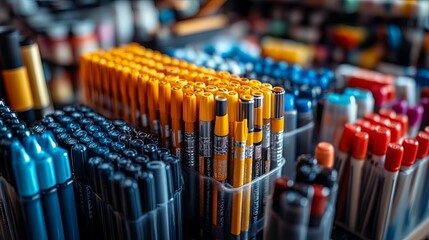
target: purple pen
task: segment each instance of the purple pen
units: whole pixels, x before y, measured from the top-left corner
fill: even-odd
[[[415,137],[419,131],[423,116],[424,109],[423,108],[421,105],[415,105],[417,106],[409,107],[407,111],[407,115],[409,120],[409,124],[408,133],[410,137]]]
[[[419,105],[421,105],[422,106],[424,110],[423,117],[421,125],[421,130],[425,129],[423,128],[429,125],[429,98],[425,97],[421,98],[420,101]]]
[[[398,100],[393,103],[392,108],[396,113],[401,114],[406,114],[407,112],[408,106],[408,102],[405,100]]]

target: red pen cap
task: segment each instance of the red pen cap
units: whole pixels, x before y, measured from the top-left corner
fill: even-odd
[[[368,148],[369,140],[369,134],[365,132],[357,132],[353,137],[352,145],[353,143],[352,150],[352,157],[357,160],[364,160],[366,157]]]
[[[411,138],[407,138],[403,141],[402,145],[404,149],[404,153],[401,165],[404,166],[412,166],[414,163],[416,159],[418,147],[419,147],[419,142],[415,139]]]
[[[374,113],[368,113],[364,115],[364,119],[368,121],[372,124],[375,124],[380,122],[380,116],[378,114]]]
[[[395,122],[400,124],[401,126],[401,137],[405,136],[407,134],[408,130],[408,117],[406,115],[400,114],[396,114],[395,118],[391,119],[392,122]]]
[[[397,122],[390,122],[385,126],[390,129],[391,134],[391,138],[390,142],[396,143],[397,142],[400,140],[402,131],[401,124]]]
[[[372,140],[371,141],[372,145],[371,152],[376,155],[381,156],[386,154],[387,149],[388,145],[390,142],[390,138],[391,134],[389,129],[385,127],[379,126],[378,126],[374,128],[372,134],[371,132],[371,136]]]
[[[421,159],[427,156],[429,148],[429,134],[425,132],[420,131],[417,135],[416,139],[419,143],[419,145],[416,158],[419,159]]]
[[[334,149],[333,145],[327,142],[321,142],[316,146],[315,153],[315,157],[319,165],[320,165],[327,168],[332,168],[334,163]]]
[[[279,202],[281,194],[291,187],[293,185],[293,181],[284,176],[274,180],[273,200],[275,202]]]
[[[321,185],[315,184],[313,184],[314,192],[311,208],[311,216],[322,216],[324,213],[326,209],[328,203],[329,189]]]
[[[394,172],[398,171],[401,165],[404,149],[400,144],[396,143],[390,143],[388,146],[385,160],[384,167],[387,171]]]
[[[360,132],[361,128],[361,127],[354,124],[348,123],[346,123],[340,140],[339,145],[339,150],[344,153],[349,153],[351,149],[352,145],[353,136],[354,136],[356,132]]]
[[[370,133],[369,132],[371,128],[371,122],[368,121],[363,119],[358,119],[355,123],[355,125],[357,125],[361,127],[361,131],[364,132]]]
[[[379,111],[379,115],[386,118],[393,119],[396,117],[396,112],[394,110],[390,109],[382,109]]]

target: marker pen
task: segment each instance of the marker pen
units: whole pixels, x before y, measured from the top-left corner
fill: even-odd
[[[316,184],[313,185],[314,191],[314,195],[312,200],[311,207],[309,225],[308,225],[311,230],[308,232],[307,239],[329,239],[329,232],[327,227],[323,225],[322,221],[328,208],[329,189],[323,186]]]
[[[400,169],[398,175],[395,191],[394,197],[392,203],[392,208],[387,231],[386,239],[401,239],[403,234],[404,222],[405,216],[407,209],[407,202],[410,192],[411,185],[412,179],[416,170],[416,166],[413,166],[416,159],[419,143],[417,140],[410,138],[405,138],[402,144],[404,151]]]
[[[302,240],[307,239],[307,230],[309,222],[309,215],[310,205],[311,199],[307,199],[306,197],[295,191],[287,191],[282,193],[280,197],[280,211],[282,219],[285,222],[278,227],[280,232],[278,236],[286,236],[291,239]]]
[[[263,126],[262,130],[263,138],[262,146],[263,166],[263,172],[264,174],[268,173],[270,169],[271,157],[271,148],[270,150],[271,142],[271,121],[272,99],[273,95],[271,89],[266,88],[261,90],[264,95],[263,110]]]
[[[127,234],[127,238],[132,239],[142,239],[144,235],[143,229],[138,226],[138,225],[134,223],[142,214],[141,201],[139,189],[138,185],[136,180],[131,178],[125,178],[120,184],[122,208],[125,217],[128,221],[125,222],[126,229]]]
[[[34,105],[30,84],[27,73],[27,71],[23,63],[20,52],[19,39],[19,35],[17,31],[8,27],[0,27],[0,60],[2,71],[3,83],[8,103],[10,108],[18,112],[20,116],[20,118],[29,123],[31,123],[35,120],[34,109],[33,111]]]
[[[254,158],[253,156],[254,161],[252,165],[253,168],[252,173],[252,179],[256,179],[263,174],[262,146],[263,136],[262,130],[263,126],[263,108],[264,96],[262,92],[257,91],[252,93],[254,100]]]
[[[242,186],[244,181],[245,161],[245,153],[247,136],[248,132],[247,127],[247,119],[243,119],[242,121],[236,121],[235,124],[234,149],[235,147],[234,154],[233,179],[232,185],[234,188],[238,188]],[[240,239],[242,215],[243,193],[242,191],[238,191],[233,193],[233,200],[231,214],[231,225],[230,232],[232,236],[231,237],[235,239]]]
[[[325,142],[321,142],[316,146],[315,153],[315,158],[320,166],[327,168],[333,168],[334,162],[334,148],[332,144]]]
[[[10,146],[12,166],[12,170],[16,181],[16,188],[22,202],[23,212],[26,221],[25,228],[28,232],[26,234],[28,239],[48,239],[48,234],[46,230],[46,224],[42,206],[42,201],[40,195],[39,181],[37,175],[37,170],[36,163],[33,159],[32,160],[18,140],[14,140]]]
[[[274,87],[272,90],[271,109],[272,107],[271,116],[271,134],[270,138],[271,144],[270,142],[271,154],[271,165],[269,169],[275,169],[279,165],[283,155],[283,140],[284,120],[284,116],[283,112],[284,106],[284,96],[285,92],[283,88],[279,87]]]
[[[147,100],[148,104],[147,105],[149,112],[149,118],[150,124],[149,122],[151,133],[157,136],[160,136],[160,127],[158,113],[159,95],[159,84],[158,80],[154,78],[150,78],[147,84],[147,92],[146,90]]]
[[[334,163],[334,167],[338,172],[339,177],[340,181],[340,185],[342,183],[346,184],[342,186],[347,186],[345,176],[347,175],[350,155],[351,151],[353,147],[352,145],[355,134],[361,131],[361,127],[354,124],[348,123],[346,123],[341,137],[340,140],[338,150],[336,153],[336,158]]]
[[[227,97],[219,95],[215,99],[215,114],[214,139],[214,179],[222,183],[225,183],[227,178],[228,146],[228,108]],[[218,229],[216,233],[224,234],[225,216],[224,209],[225,211],[225,199],[224,190],[218,191],[218,185],[213,187],[213,209],[212,222],[214,226]]]
[[[72,176],[68,154],[66,150],[59,147],[56,142],[53,136],[50,132],[44,132],[40,137],[40,142],[42,146],[53,158],[58,189],[58,195],[61,209],[61,213],[64,230],[65,239],[79,239],[79,228],[78,224],[76,211],[75,198],[73,186],[74,181]]]
[[[139,73],[135,70],[131,70],[131,71],[128,82],[127,89],[129,100],[130,106],[129,104],[130,118],[130,122],[134,127],[138,127],[137,111],[138,107],[137,90]],[[107,90],[108,91],[104,90],[105,94],[109,92],[107,88]],[[108,86],[108,84],[106,84],[102,86]]]
[[[392,104],[392,108],[396,113],[401,114],[407,114],[408,104],[409,103],[405,100],[398,100]]]
[[[173,102],[171,98],[172,93],[170,83],[166,81],[161,81],[159,84],[159,101],[161,132],[161,137],[164,148],[165,147],[169,148],[170,140],[170,104],[174,104],[174,100]]]
[[[196,107],[196,96],[192,93],[185,93],[183,97],[183,107],[184,133],[184,152],[185,166],[192,169],[196,170],[197,142],[195,124],[197,118]]]
[[[359,206],[359,202],[361,190],[361,185],[362,173],[364,162],[367,156],[368,145],[369,141],[369,134],[365,132],[356,132],[353,137],[351,144],[352,144],[352,157],[350,163],[350,169],[348,193],[347,204],[348,213],[345,214],[348,216],[348,225],[351,230],[356,230],[357,217]]]
[[[364,115],[368,113],[372,113],[374,109],[374,99],[371,92],[366,90],[354,88],[347,88],[344,90],[344,94],[347,95],[355,97],[357,105],[357,117],[361,119]]]
[[[286,93],[284,97],[284,131],[289,132],[294,131],[297,127],[297,111],[295,108],[295,100],[293,95]],[[294,169],[294,167],[286,166],[295,162],[293,161],[297,155],[296,150],[297,150],[296,139],[296,135],[290,135],[292,136],[285,137],[283,149],[288,149],[283,154],[286,160],[286,164],[283,167],[282,173],[286,173],[286,169]]]
[[[423,107],[419,105],[416,106],[407,108],[407,114],[409,122],[408,135],[411,137],[415,137],[419,131],[423,116]]]
[[[140,74],[138,79],[137,86],[137,94],[138,98],[139,108],[140,123],[143,128],[143,130],[148,131],[150,124],[149,124],[147,108],[148,109],[147,105],[148,101],[146,91],[148,86],[147,81],[148,83],[148,75],[144,74]]]
[[[39,181],[39,185],[42,192],[42,201],[48,236],[52,239],[64,239],[64,230],[62,221],[61,212],[58,196],[57,187],[57,180],[56,180],[54,164],[52,156],[51,156],[42,150],[35,136],[30,136],[23,139],[23,143],[27,151],[36,163],[37,173]]]
[[[182,156],[182,148],[183,136],[182,131],[183,109],[183,94],[182,89],[177,87],[173,87],[171,90],[171,109],[172,131],[172,142],[173,152],[176,156],[181,158]]]
[[[387,149],[383,175],[379,176],[383,179],[381,181],[383,185],[382,186],[380,200],[378,207],[378,213],[376,229],[376,239],[385,239],[386,234],[389,221],[392,203],[393,198],[394,198],[396,182],[403,155],[404,150],[402,146],[398,144],[394,143],[390,143]]]
[[[53,111],[51,104],[46,82],[42,66],[38,45],[29,38],[25,38],[20,44],[21,55],[25,66],[26,67],[29,81],[34,104],[34,108],[36,119],[41,119],[45,115]]]
[[[298,123],[297,124],[297,128],[300,128],[306,126],[311,123],[313,122],[313,109],[311,101],[307,99],[297,99],[296,102],[296,107],[298,111],[297,119]],[[306,130],[303,132],[297,134],[297,146],[296,155],[299,155],[311,152],[312,143],[313,135],[313,128],[309,128],[311,129]]]
[[[229,137],[228,141],[229,145],[228,157],[227,176],[228,183],[232,184],[233,178],[234,161],[235,159],[234,153],[235,147],[234,148],[235,139],[234,141],[235,131],[235,123],[238,119],[237,114],[238,116],[238,93],[234,91],[229,91],[227,95],[228,109],[228,121]]]

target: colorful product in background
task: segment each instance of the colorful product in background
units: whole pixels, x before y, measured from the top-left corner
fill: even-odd
[[[265,57],[269,57],[277,61],[284,61],[293,64],[297,64],[303,66],[309,66],[314,58],[314,49],[311,47],[304,44],[288,40],[279,39],[273,38],[267,38],[262,39],[261,48],[261,55]]]

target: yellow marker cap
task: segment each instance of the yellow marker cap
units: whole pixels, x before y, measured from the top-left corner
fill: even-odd
[[[255,87],[256,87],[260,88],[262,84],[259,80],[252,79],[254,80],[250,80],[250,86]]]
[[[163,113],[169,113],[170,111],[171,93],[171,88],[170,83],[169,83],[166,81],[163,81],[159,82],[159,104],[160,112]]]
[[[195,94],[188,92],[186,93],[184,93],[183,100],[183,118],[185,122],[187,122],[192,123],[196,121],[197,115],[196,102],[196,98]]]
[[[164,81],[166,81],[170,83],[171,84],[175,83],[174,82],[174,81],[179,80],[179,76],[175,75],[168,75],[164,77]]]
[[[250,95],[251,91],[250,92],[251,87],[249,86],[244,85],[243,87],[243,85],[239,87],[239,92],[240,96],[245,95]]]
[[[218,83],[217,87],[219,88],[223,88],[228,89],[229,85],[227,82],[222,82]]]
[[[234,91],[229,91],[227,95],[228,101],[228,114],[229,122],[234,122],[239,119],[237,117],[238,115],[238,93]]]
[[[215,95],[217,96],[220,95],[225,95],[229,92],[228,89],[224,88],[219,88]]]
[[[171,90],[171,118],[174,119],[182,119],[182,115],[183,97],[183,93],[181,88],[177,87],[173,87]]]
[[[217,77],[211,77],[213,78],[209,79],[208,78],[207,85],[212,85],[217,86],[221,81],[221,79]]]
[[[205,89],[206,86],[205,83],[201,82],[195,82],[194,89]]]
[[[181,88],[187,84],[187,81],[182,79],[178,79],[180,80],[175,80],[172,85],[173,87],[177,87]]]
[[[236,81],[240,82],[240,77],[237,75],[230,75],[230,81]]]
[[[247,78],[240,78],[240,83],[242,86],[245,85],[250,85],[250,80]]]
[[[214,96],[213,94],[209,92],[205,92],[200,98],[199,109],[199,117],[200,121],[213,121],[214,119],[214,109],[215,105]]]
[[[194,87],[191,85],[188,84],[186,85],[182,88],[183,93],[189,93],[187,92],[192,93],[194,92]]]
[[[231,74],[228,72],[224,71],[220,71],[216,73],[216,76],[221,79],[230,79]]]
[[[261,86],[263,88],[267,88],[271,90],[272,90],[273,87],[272,86],[270,83],[262,83]]]
[[[206,91],[204,92],[210,92],[214,94],[218,91],[218,88],[216,86],[212,85],[207,85],[209,86],[206,86],[204,90]]]
[[[264,88],[260,90],[262,92],[264,96],[263,107],[263,118],[266,119],[270,119],[271,117],[271,104],[272,92],[271,90],[267,88]]]
[[[236,142],[246,142],[247,138],[248,131],[247,128],[247,119],[243,119],[242,121],[236,121],[235,124],[235,134],[234,138]]]

